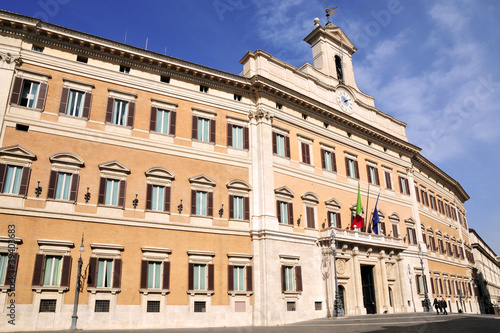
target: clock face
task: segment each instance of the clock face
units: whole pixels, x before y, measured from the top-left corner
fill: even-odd
[[[337,93],[337,101],[342,110],[346,112],[352,112],[353,106],[353,102],[351,97],[347,92],[343,90],[339,90]]]

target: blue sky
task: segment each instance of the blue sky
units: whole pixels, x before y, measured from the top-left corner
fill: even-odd
[[[500,101],[500,19],[500,2],[495,0],[349,0],[330,1],[330,6],[339,6],[339,11],[331,21],[343,29],[358,49],[353,58],[357,85],[362,91],[373,96],[379,109],[407,123],[407,135],[410,141],[423,149],[422,154],[451,176],[460,182],[471,198],[466,204],[469,226],[475,229],[496,253],[500,256],[500,197],[499,180],[500,150],[497,144],[500,138],[500,116],[498,112]],[[322,26],[326,23],[324,0],[232,0],[132,1],[22,0],[2,3],[1,9],[38,17],[48,22],[122,42],[144,48],[148,39],[148,49],[217,69],[237,74],[243,69],[239,61],[247,51],[261,49],[296,67],[313,60],[310,48],[302,39],[312,30],[314,17],[320,17]]]

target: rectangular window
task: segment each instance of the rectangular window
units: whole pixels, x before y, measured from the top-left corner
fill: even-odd
[[[301,142],[301,161],[302,163],[311,164],[310,148],[310,144],[303,142]]]
[[[407,195],[410,195],[409,184],[408,179],[403,177],[399,176],[399,179],[400,193]]]
[[[161,262],[157,262],[149,261],[148,264],[148,281],[147,283],[148,289],[160,289],[161,287],[161,280],[162,264]]]
[[[233,210],[234,208],[233,214],[233,218],[243,220],[244,215],[243,212],[243,201],[244,201],[243,197],[234,196],[233,199]]]
[[[235,291],[244,291],[245,289],[245,267],[243,266],[234,266],[233,271],[233,287]]]
[[[285,269],[285,277],[286,291],[293,291],[295,290],[294,283],[294,271],[293,266],[286,266]]]
[[[281,110],[283,106],[282,104],[278,103],[277,102],[275,106],[277,110],[278,109]]]
[[[398,226],[397,224],[392,224],[392,237],[397,238],[399,237]]]
[[[411,228],[408,227],[407,230],[408,240],[409,244],[411,244],[413,245],[417,244],[416,235],[415,229]]]
[[[207,93],[208,93],[208,87],[206,86],[200,85],[200,89],[199,87],[200,92]]]
[[[421,192],[422,204],[426,206],[429,206],[429,202],[427,194],[428,193],[424,190],[426,189],[421,189]]]
[[[316,303],[315,301],[315,310],[318,311],[322,310],[322,303],[321,301],[317,301]]]
[[[237,101],[241,101],[242,97],[241,95],[234,94],[234,100]]]
[[[170,78],[169,76],[161,75],[160,77],[160,81],[164,83],[170,83]]]
[[[160,311],[160,301],[147,301],[147,312],[152,312],[159,313]]]
[[[243,147],[243,127],[242,127],[234,125],[232,127],[232,147],[242,149]]]
[[[436,210],[437,210],[436,200],[434,195],[431,193],[429,194],[430,198],[430,203],[431,209]]]
[[[322,164],[322,168],[329,171],[337,171],[336,163],[335,154],[334,152],[323,149],[321,149]]]
[[[77,62],[88,63],[88,57],[84,57],[84,56],[77,55],[77,59],[75,60],[79,61]]]
[[[96,300],[95,303],[95,312],[109,312],[110,302],[109,300]]]
[[[37,101],[40,88],[40,83],[38,82],[30,81],[28,80],[24,80],[23,83],[20,102],[19,101],[19,105],[31,108],[36,108]]]
[[[206,302],[202,301],[195,301],[194,304],[194,312],[206,312]]]
[[[72,180],[72,174],[59,172],[57,178],[55,197],[55,199],[64,200],[69,200]]]
[[[386,184],[386,188],[392,190],[392,186],[391,173],[390,171],[384,171],[385,180]]]
[[[444,215],[444,208],[442,200],[439,197],[438,199],[438,205],[439,213],[440,213]]]
[[[33,51],[42,52],[44,51],[44,47],[43,46],[33,45],[32,44],[32,49]]]
[[[347,157],[345,158],[346,166],[346,172],[348,177],[359,179],[359,173],[358,162],[355,160]]]
[[[206,271],[206,266],[208,265],[202,264],[194,264],[193,277],[193,289],[196,290],[206,290],[206,276],[207,278]]]
[[[6,280],[6,276],[8,261],[8,254],[6,253],[0,253],[0,285],[3,285]]]
[[[287,302],[287,311],[296,311],[296,302]]]
[[[124,126],[127,126],[128,108],[128,104],[130,104],[126,101],[118,100],[114,100],[113,112],[112,121],[113,124]]]
[[[341,228],[341,222],[340,213],[338,212],[330,212],[332,211],[328,212],[328,227],[332,227]]]
[[[127,73],[126,74],[130,73],[130,67],[124,66],[125,65],[120,65],[119,71],[123,73]]]
[[[152,195],[151,210],[159,211],[163,211],[164,209],[164,199],[165,187],[163,186],[153,185],[152,188]]]
[[[156,132],[164,134],[169,134],[170,124],[170,111],[161,109],[157,109],[156,128]]]
[[[105,200],[104,204],[107,205],[117,206],[118,205],[118,201],[120,189],[120,180],[108,179],[106,181]]]
[[[289,222],[288,215],[288,203],[286,202],[278,201],[278,217],[279,223],[286,224],[290,223]]]
[[[96,287],[109,288],[113,287],[112,286],[112,280],[113,274],[112,276],[113,264],[113,259],[99,259],[98,261],[97,274],[97,282]]]
[[[15,194],[15,195],[19,194],[23,168],[19,166],[7,166],[5,176],[3,188],[3,193],[10,194]]]
[[[207,215],[207,192],[197,191],[196,194],[196,215]]]
[[[39,312],[56,312],[56,305],[57,301],[53,299],[41,299],[40,302]]]
[[[420,293],[424,293],[424,287],[423,282],[422,275],[416,275],[416,281],[417,291],[420,295]]]
[[[45,266],[43,280],[43,286],[60,286],[60,276],[62,265],[62,257],[58,256],[45,256]]]
[[[374,185],[380,185],[379,177],[377,168],[373,166],[367,165],[368,182]]]
[[[280,134],[276,134],[276,154],[280,156],[285,156],[285,136],[284,136]]]
[[[197,139],[200,141],[209,142],[210,132],[210,119],[198,118],[197,121]]]
[[[84,92],[74,90],[70,90],[69,93],[67,107],[66,111],[66,115],[77,117],[82,117],[83,110],[84,106],[85,94]]]
[[[307,229],[308,228],[315,228],[315,216],[314,207],[306,207]]]

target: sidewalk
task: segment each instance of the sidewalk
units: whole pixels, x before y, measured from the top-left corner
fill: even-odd
[[[51,332],[112,333],[184,333],[188,332],[201,333],[268,333],[307,333],[340,332],[345,333],[378,332],[403,332],[442,333],[447,331],[455,333],[468,332],[500,332],[500,316],[462,313],[454,313],[447,315],[438,315],[434,312],[431,313],[416,313],[382,314],[352,316],[341,318],[323,318],[279,326],[259,327],[231,327],[197,328],[150,329],[116,330],[72,330],[42,331],[47,333]],[[34,331],[24,333],[36,333]]]

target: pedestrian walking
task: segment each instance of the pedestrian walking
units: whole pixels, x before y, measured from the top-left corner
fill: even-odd
[[[445,300],[443,299],[441,299],[440,304],[441,302],[441,307],[443,311],[443,314],[446,315],[448,314],[447,309],[446,311],[447,305],[447,304]]]
[[[439,315],[439,303],[437,299],[438,298],[435,298],[433,304],[433,305],[435,308],[438,315]]]

